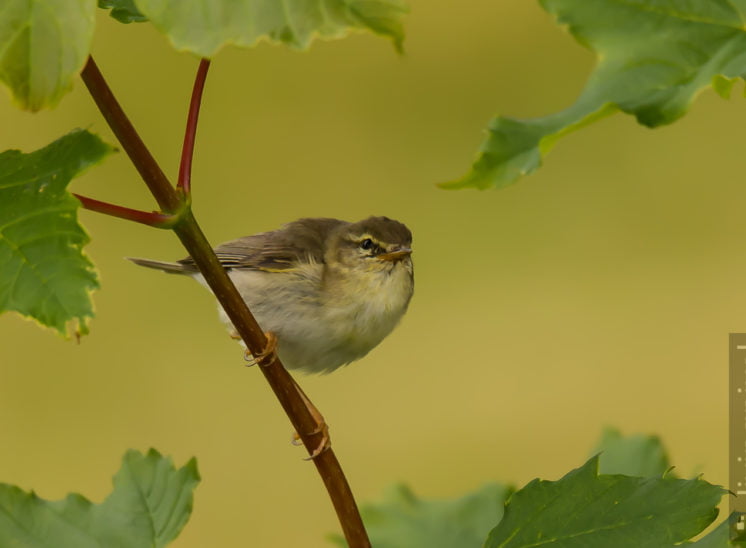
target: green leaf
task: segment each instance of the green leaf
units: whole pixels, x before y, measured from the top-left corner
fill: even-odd
[[[506,506],[504,518],[490,533],[485,548],[510,548],[544,546],[568,548],[596,546],[607,548],[665,548],[686,540],[698,534],[714,520],[718,512],[716,507],[725,490],[699,479],[645,478],[598,474],[598,457],[593,457],[584,466],[569,473],[558,481],[534,480],[513,495]]]
[[[616,428],[605,429],[599,442],[593,453],[600,453],[599,464],[599,474],[622,474],[631,476],[652,477],[660,477],[667,473],[671,467],[661,440],[656,436],[637,435],[624,437]]]
[[[0,313],[11,310],[32,318],[65,334],[66,323],[76,319],[84,332],[86,319],[93,316],[90,292],[99,286],[92,264],[81,249],[90,239],[77,220],[77,210],[81,203],[65,190],[70,180],[87,168],[99,162],[114,149],[87,131],[77,130],[28,155],[14,149],[0,153]]]
[[[510,488],[496,484],[487,484],[480,489],[459,499],[447,500],[424,500],[419,498],[404,485],[397,485],[392,488],[382,503],[362,507],[361,513],[372,544],[375,548],[399,548],[403,546],[410,548],[480,548],[487,534],[502,517],[504,503],[510,493]],[[335,536],[334,541],[340,546],[346,546],[344,539]]]
[[[33,111],[56,105],[60,99],[72,87],[72,80],[81,70],[88,56],[94,28],[95,0],[4,0],[0,6],[0,80],[9,86],[16,102],[23,108]]]
[[[119,21],[126,24],[134,22],[142,22],[147,21],[147,18],[139,11],[135,5],[134,0],[98,0],[98,7],[104,9],[111,9],[110,16]]]
[[[523,121],[502,117],[495,118],[489,125],[488,134],[470,171],[460,179],[440,185],[446,188],[476,187],[481,189],[506,186],[539,167],[543,158],[559,138],[581,127],[619,110],[634,115],[641,124],[652,127],[670,123],[684,115],[697,94],[712,84],[721,95],[729,91],[728,79],[743,78],[746,73],[746,4],[743,0],[710,0],[706,2],[675,0],[620,1],[616,0],[541,0],[542,6],[566,27],[579,43],[596,52],[599,61],[577,102],[564,111],[541,118]]]
[[[722,521],[716,528],[702,538],[693,543],[684,543],[695,548],[720,548],[737,547],[742,548],[746,547],[746,532],[742,529],[738,529],[737,524],[740,519],[746,520],[746,515],[733,512],[727,519]]]
[[[211,57],[222,47],[229,44],[245,47],[251,47],[261,40],[286,44],[296,48],[306,48],[313,38],[334,39],[343,37],[352,30],[366,30],[392,38],[398,50],[402,48],[403,34],[402,19],[407,10],[400,0],[154,0],[137,0],[137,6],[159,31],[167,35],[176,49],[191,51],[203,57]]]
[[[146,456],[132,449],[125,454],[121,468],[113,479],[114,490],[102,504],[94,504],[79,494],[70,494],[63,500],[51,502],[40,498],[33,492],[26,492],[13,485],[0,484],[0,546],[30,546],[42,548],[161,547],[175,539],[188,520],[192,509],[193,491],[200,479],[195,459],[191,460],[179,470],[175,469],[170,458],[165,458],[152,448]]]
[[[736,545],[729,541],[729,522],[731,518],[730,518],[723,521],[711,532],[696,542],[687,544],[687,546],[691,546],[694,548],[723,548]]]

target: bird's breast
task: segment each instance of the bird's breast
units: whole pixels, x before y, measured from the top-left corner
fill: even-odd
[[[366,354],[394,329],[407,309],[413,290],[413,282],[411,272],[403,265],[398,265],[390,271],[370,272],[346,271],[329,291],[324,309],[329,324],[337,326],[338,333],[350,346],[350,350],[358,354],[353,360]]]

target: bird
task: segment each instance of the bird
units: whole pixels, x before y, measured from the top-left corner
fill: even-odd
[[[214,251],[262,329],[275,337],[277,354],[286,368],[307,373],[328,373],[365,356],[393,331],[407,310],[414,291],[414,277],[412,257],[412,232],[402,223],[384,216],[371,216],[356,223],[332,218],[302,218],[283,225],[278,229],[239,238],[217,246]],[[170,273],[190,276],[208,287],[191,256],[172,262],[129,257],[134,264]],[[233,325],[218,304],[220,318],[234,334]]]

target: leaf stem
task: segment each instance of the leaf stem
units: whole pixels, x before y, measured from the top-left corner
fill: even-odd
[[[115,217],[136,222],[157,228],[168,229],[172,228],[177,223],[181,216],[178,214],[167,214],[159,212],[150,212],[133,209],[90,198],[79,194],[72,193],[81,203],[84,208],[93,211]]]
[[[80,74],[96,104],[163,210],[167,212],[178,212],[182,206],[183,194],[173,187],[142,141],[111,91],[91,57]],[[216,256],[189,208],[173,229],[195,262],[215,296],[252,354],[259,355],[266,347],[267,339]],[[347,542],[351,548],[369,548],[370,544],[351,490],[333,450],[328,449],[317,456],[313,461],[325,485],[337,514]],[[288,372],[278,358],[273,365],[259,367],[304,444],[310,455],[322,440],[323,434],[317,431],[317,425]]]
[[[203,91],[206,78],[210,63],[210,59],[201,59],[195,79],[190,105],[182,150],[181,157],[177,188],[181,188],[186,196],[191,195],[191,172],[193,153],[195,142],[196,132]]]
[[[147,148],[110,89],[92,57],[90,55],[81,73],[82,78],[97,106],[147,186],[163,211],[167,213],[177,212],[181,206],[181,199]]]

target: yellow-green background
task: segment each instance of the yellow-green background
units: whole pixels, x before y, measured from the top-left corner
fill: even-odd
[[[267,229],[302,216],[332,216],[353,220],[381,213],[405,221],[415,233],[416,294],[401,327],[365,359],[330,376],[299,379],[330,422],[334,446],[360,501],[380,499],[387,485],[404,479],[422,496],[455,497],[491,479],[522,484],[537,476],[554,479],[583,462],[604,425],[662,435],[681,474],[702,473],[715,484],[727,482],[727,333],[746,330],[746,238],[743,123],[746,105],[740,97],[726,102],[706,92],[683,121],[653,132],[619,114],[562,141],[538,173],[501,192],[442,191],[433,183],[456,178],[467,169],[490,117],[498,112],[519,117],[541,116],[569,105],[583,85],[594,60],[533,3],[520,0],[458,2],[410,0],[405,58],[398,57],[388,42],[368,34],[315,45],[306,54],[264,45],[252,50],[226,49],[216,57],[207,84],[194,169],[194,210],[212,243]],[[258,371],[244,368],[241,351],[218,323],[212,297],[195,283],[132,266],[123,256],[178,258],[184,253],[173,235],[82,211],[80,218],[94,238],[88,249],[102,276],[91,333],[79,346],[10,313],[0,317],[0,479],[55,499],[72,490],[101,501],[125,449],[156,447],[180,464],[197,455],[203,480],[197,490],[193,517],[175,547],[325,546],[324,535],[338,526],[313,465],[300,461],[305,452],[289,445],[291,428]],[[99,64],[155,155],[174,177],[196,59],[175,51],[148,24],[123,26],[100,14],[93,50]],[[76,126],[89,128],[114,141],[79,81],[57,110],[34,115],[15,111],[7,94],[0,102],[0,148],[37,149]],[[123,153],[72,183],[74,191],[147,210],[155,206]]]

